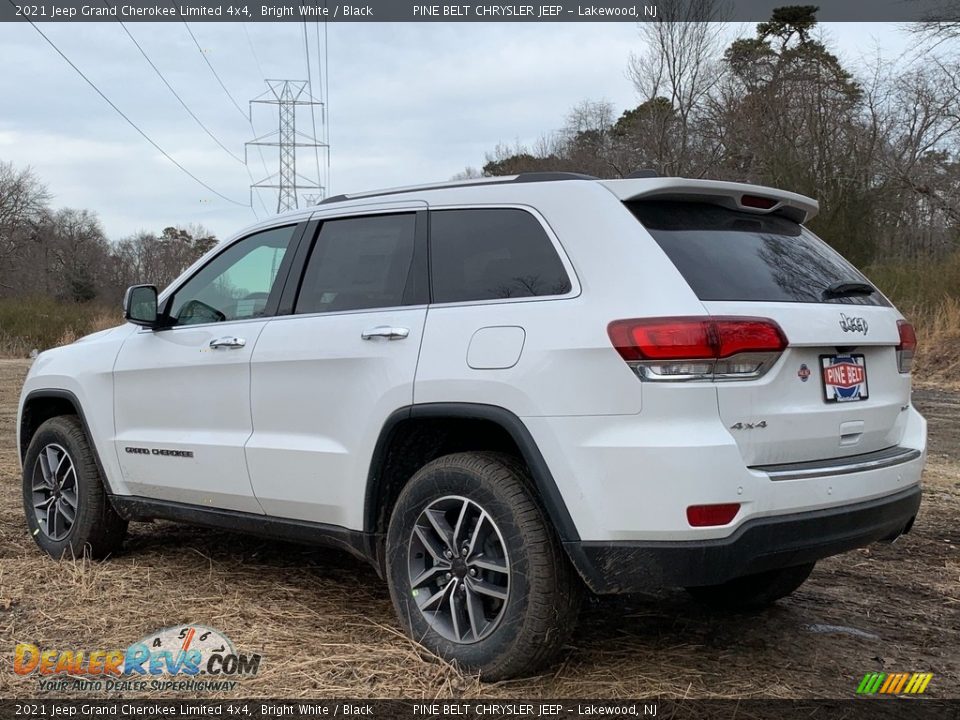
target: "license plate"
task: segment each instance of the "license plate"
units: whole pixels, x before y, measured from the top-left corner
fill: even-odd
[[[848,402],[866,400],[868,396],[867,374],[864,354],[848,354],[846,355],[820,355],[821,373],[825,402]]]

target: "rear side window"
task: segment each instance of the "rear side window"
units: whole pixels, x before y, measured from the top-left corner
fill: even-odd
[[[668,256],[700,299],[707,301],[758,301],[816,303],[826,302],[868,305],[889,305],[880,293],[836,297],[823,292],[832,285],[845,282],[867,282],[866,278],[847,261],[814,234],[794,221],[775,215],[756,215],[705,203],[687,202],[636,202],[626,204]]]
[[[486,209],[440,210],[431,212],[430,227],[433,301],[439,303],[560,295],[571,291],[571,283],[556,250],[539,222],[530,214],[520,209],[490,208]]]
[[[307,264],[295,309],[296,313],[320,313],[400,306],[404,304],[404,296],[414,254],[416,221],[414,213],[360,217],[332,220],[323,223]]]

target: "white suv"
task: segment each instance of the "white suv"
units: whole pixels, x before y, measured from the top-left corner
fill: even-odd
[[[402,625],[422,645],[494,680],[531,672],[555,654],[572,629],[584,587],[595,593],[625,593],[662,585],[683,586],[708,603],[752,607],[785,596],[802,584],[818,559],[907,532],[917,514],[926,425],[910,401],[910,367],[916,343],[912,327],[861,274],[802,225],[818,211],[816,201],[792,193],[736,183],[649,177],[614,180],[551,172],[343,196],[259,223],[216,247],[158,296],[154,286],[131,287],[124,305],[128,324],[39,355],[23,387],[17,425],[27,523],[38,545],[53,556],[116,553],[129,520],[163,518],[339,547],[371,561],[386,579]]]

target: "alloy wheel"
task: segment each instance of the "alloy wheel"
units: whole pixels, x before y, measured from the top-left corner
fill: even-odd
[[[510,590],[510,564],[502,534],[490,515],[476,502],[460,496],[447,496],[433,502],[422,511],[410,536],[408,567],[411,591],[417,606],[430,627],[446,639],[463,644],[474,643],[486,637],[497,627],[503,616]]]

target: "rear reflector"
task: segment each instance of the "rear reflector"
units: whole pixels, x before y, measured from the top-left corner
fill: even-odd
[[[740,508],[740,503],[726,503],[728,504],[698,505],[688,507],[686,512],[689,525],[693,527],[722,526],[730,523],[737,514]]]
[[[898,327],[900,342],[896,349],[897,353],[898,367],[900,373],[910,373],[917,346],[917,340],[914,328],[910,323],[905,320],[898,320]]]
[[[645,379],[748,379],[759,376],[772,365],[787,346],[787,339],[778,324],[771,319],[744,317],[675,317],[618,320],[608,324],[608,336],[621,357]]]

